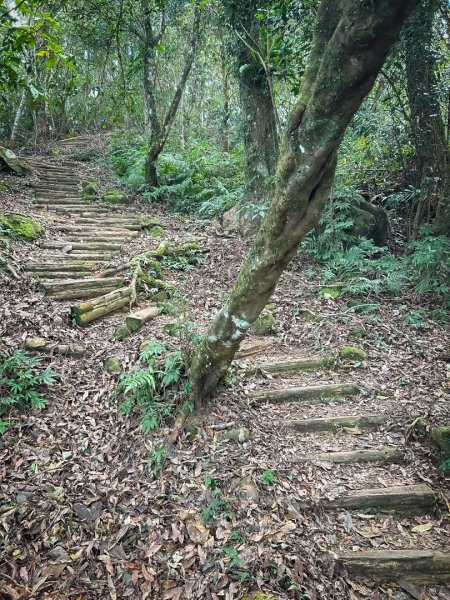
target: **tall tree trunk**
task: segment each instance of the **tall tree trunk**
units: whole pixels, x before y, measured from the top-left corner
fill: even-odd
[[[200,12],[199,3],[197,2],[194,9],[194,18],[189,48],[187,52],[182,72],[175,92],[162,124],[159,129],[152,128],[150,145],[145,164],[145,176],[147,183],[154,187],[158,186],[156,162],[164,147],[176,116],[185,87],[188,78],[193,65],[198,40],[200,32]]]
[[[268,57],[264,58],[262,48],[260,32],[260,21],[255,17],[259,4],[256,0],[245,0],[237,5],[229,0],[223,0],[228,22],[233,32],[233,38],[230,44],[234,60],[239,87],[241,118],[244,137],[245,165],[245,186],[242,204],[237,211],[235,207],[229,211],[230,219],[224,216],[229,228],[233,228],[245,234],[248,230],[248,217],[244,206],[267,205],[274,191],[274,179],[279,150],[278,145],[278,122],[271,76],[267,63]]]
[[[417,175],[416,185],[421,188],[410,229],[411,239],[417,238],[419,228],[424,222],[427,206],[434,205],[436,233],[450,235],[450,154],[437,90],[436,63],[433,46],[433,26],[435,16],[440,4],[440,0],[422,0],[406,24],[404,34],[406,63],[407,89],[411,118],[411,134],[416,151]]]
[[[15,147],[15,143],[17,134],[18,126],[24,110],[26,98],[26,90],[22,91],[22,92],[18,107],[15,116],[10,136],[9,145],[13,148]]]
[[[317,223],[329,196],[335,170],[337,150],[350,120],[370,90],[390,48],[396,39],[401,25],[418,0],[342,0],[338,3],[331,0],[322,0],[319,10],[315,35],[299,98],[290,117],[277,170],[276,187],[269,209],[243,267],[225,305],[214,319],[194,358],[191,370],[193,398],[198,409],[224,376],[251,323],[256,320],[274,291],[280,275],[296,253],[299,244],[305,236]]]
[[[230,132],[230,87],[230,75],[223,41],[220,42],[220,57],[222,81],[222,118],[221,122],[222,128],[221,132],[222,142],[222,148],[224,152],[229,152],[230,146],[230,138],[229,140]]]

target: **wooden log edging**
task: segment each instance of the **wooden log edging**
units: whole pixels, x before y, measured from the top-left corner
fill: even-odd
[[[34,338],[28,337],[25,341],[25,349],[31,352],[41,352],[49,354],[60,354],[69,356],[80,357],[88,354],[88,349],[84,346],[77,344],[73,344],[53,343],[42,338]]]
[[[274,376],[279,375],[300,373],[304,371],[315,370],[325,368],[334,362],[334,357],[312,357],[306,358],[292,359],[285,361],[266,363],[249,368],[244,371],[244,376],[252,376],[260,372],[266,372]]]
[[[130,303],[132,292],[131,285],[100,296],[89,301],[76,306],[71,306],[71,316],[79,326],[84,326],[90,322],[108,314],[125,306]]]
[[[251,397],[253,401],[261,403],[267,402],[270,403],[280,403],[305,401],[319,403],[335,396],[350,396],[358,394],[360,390],[358,383],[337,383],[335,384],[325,384],[321,385],[276,389],[271,389],[266,391],[254,393]]]
[[[328,462],[338,464],[344,464],[365,462],[384,463],[401,463],[405,459],[402,450],[385,448],[380,450],[363,450],[336,452],[327,452],[306,454],[298,456],[294,461],[299,463],[304,462]]]
[[[436,496],[431,488],[425,484],[394,486],[384,488],[373,488],[357,490],[351,490],[338,497],[331,500],[325,498],[322,503],[326,509],[353,509],[362,510],[366,509],[383,510],[409,515],[412,514],[420,514],[433,511],[436,505]]]
[[[349,428],[353,429],[358,428],[364,428],[375,427],[383,425],[386,423],[386,416],[381,414],[376,415],[354,416],[331,417],[308,419],[297,421],[288,422],[288,427],[301,432],[308,432],[331,431],[338,430],[342,428]]]
[[[338,559],[338,563],[345,568],[350,575],[385,581],[394,581],[400,578],[419,584],[444,584],[450,582],[450,554],[428,550],[368,550],[366,551],[350,552],[342,554]]]

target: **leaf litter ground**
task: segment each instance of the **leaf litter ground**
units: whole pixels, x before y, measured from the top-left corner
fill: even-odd
[[[449,423],[446,331],[430,319],[419,330],[406,323],[404,305],[410,311],[422,308],[415,297],[382,298],[377,318],[348,312],[344,298],[326,299],[319,293],[318,280],[307,280],[301,258],[297,258],[284,275],[274,297],[276,325],[272,346],[262,353],[236,361],[230,386],[221,390],[209,413],[196,417],[197,434],[193,440],[183,434],[161,473],[153,476],[147,460],[169,429],[145,437],[136,418],[123,417],[114,393],[117,377],[106,372],[103,361],[111,354],[120,358],[126,370],[136,363],[139,345],[145,339],[177,343],[163,328],[175,318],[165,314],[122,343],[112,338],[125,313],[119,313],[78,330],[68,320],[69,303],[58,303],[42,297],[24,272],[20,281],[2,279],[1,350],[23,347],[26,336],[38,336],[57,342],[82,344],[90,348],[90,356],[76,359],[54,355],[41,359],[61,375],[58,383],[50,390],[48,409],[20,416],[0,441],[0,523],[1,533],[0,592],[4,598],[72,598],[236,599],[257,588],[278,599],[446,598],[443,588],[420,589],[409,584],[380,585],[353,580],[337,567],[335,558],[342,550],[416,548],[449,550],[448,488],[428,445],[405,431],[417,416],[425,416],[430,425]],[[214,228],[137,201],[123,213],[159,215],[171,243],[196,240],[209,252],[207,261],[193,272],[165,274],[185,296],[188,317],[203,329],[223,302],[249,247],[239,238],[218,236]],[[323,510],[321,501],[348,489],[428,482],[439,496],[439,509],[431,516],[410,517]],[[276,381],[269,376],[242,378],[242,368],[274,360],[335,352],[344,344],[360,345],[368,352],[366,361]],[[338,402],[276,406],[251,404],[251,392],[273,387],[351,380],[361,383],[361,395]],[[303,452],[378,448],[384,446],[405,448],[405,464],[382,466],[361,465],[299,464],[293,461]],[[387,415],[386,427],[363,432],[298,433],[285,426],[287,420],[376,412]],[[47,226],[47,238],[55,240],[51,215],[32,207],[30,189],[13,178],[4,176],[12,192],[3,195],[1,209],[31,215]],[[25,261],[40,256],[39,246],[13,243],[13,261],[18,271]],[[159,243],[144,234],[125,247],[116,264]],[[247,427],[251,436],[242,442],[230,442],[225,434],[230,427]],[[107,182],[107,176],[96,166],[77,163],[81,177],[89,173]],[[327,316],[322,323],[306,320],[298,314],[301,307]],[[252,334],[244,345],[248,347],[267,339]]]

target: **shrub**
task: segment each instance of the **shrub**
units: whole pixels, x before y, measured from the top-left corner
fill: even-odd
[[[49,368],[39,371],[38,366],[41,359],[26,356],[22,351],[17,350],[9,356],[0,352],[0,434],[2,434],[10,423],[8,420],[2,420],[5,416],[14,414],[17,409],[35,408],[40,409],[44,408],[47,403],[41,392],[42,389],[52,384],[58,375]]]
[[[142,193],[144,198],[151,202],[166,201],[174,209],[183,213],[192,213],[202,218],[209,219],[224,212],[236,204],[242,196],[243,182],[243,155],[241,146],[234,147],[229,153],[225,153],[205,143],[194,144],[182,152],[173,152],[167,151],[160,156],[157,164],[158,176],[160,184],[158,188],[149,189],[144,180],[144,167],[149,143],[142,136],[119,133],[112,136],[106,160],[119,177],[122,183],[134,191]]]
[[[173,389],[180,381],[184,366],[181,351],[166,352],[166,345],[155,342],[150,342],[145,345],[140,354],[139,359],[146,366],[121,374],[117,390],[119,395],[123,398],[122,410],[123,414],[130,415],[136,408],[140,414],[141,427],[145,433],[158,428],[164,419],[172,414],[176,406],[177,394]]]

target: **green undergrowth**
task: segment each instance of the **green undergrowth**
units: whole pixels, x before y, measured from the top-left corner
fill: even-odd
[[[408,244],[403,255],[399,257],[392,255],[387,248],[376,247],[372,241],[362,238],[357,241],[348,239],[345,228],[340,232],[338,223],[338,233],[331,235],[328,224],[320,234],[310,234],[301,248],[302,254],[313,259],[318,268],[310,268],[308,272],[310,276],[319,275],[321,283],[326,287],[321,292],[336,298],[344,295],[368,298],[374,298],[382,294],[397,296],[409,289],[413,289],[419,294],[433,294],[445,309],[450,306],[450,240],[444,236],[433,236],[428,228],[422,228],[422,238]],[[444,317],[445,310],[439,317]]]
[[[237,146],[227,152],[205,142],[193,144],[182,151],[172,151],[168,149],[158,158],[157,169],[160,186],[155,189],[149,189],[144,178],[144,168],[148,147],[148,140],[136,133],[120,132],[112,135],[105,159],[107,164],[116,174],[121,184],[134,192],[139,192],[146,201],[153,202],[163,202],[178,212],[194,214],[200,218],[209,219],[228,210],[241,199],[243,186],[243,152],[241,146]]]
[[[47,401],[43,394],[44,389],[51,385],[58,376],[49,368],[40,369],[40,358],[27,356],[21,350],[17,350],[9,355],[0,352],[0,434],[2,434],[11,423],[11,418],[20,411],[34,408],[39,409],[45,408]]]
[[[168,350],[167,345],[157,342],[148,342],[141,350],[139,357],[139,366],[132,370],[121,374],[118,381],[117,392],[122,401],[121,412],[126,415],[139,414],[141,427],[144,432],[149,432],[159,427],[165,418],[173,414],[179,402],[181,392],[180,388],[185,370],[182,354],[179,350]]]

